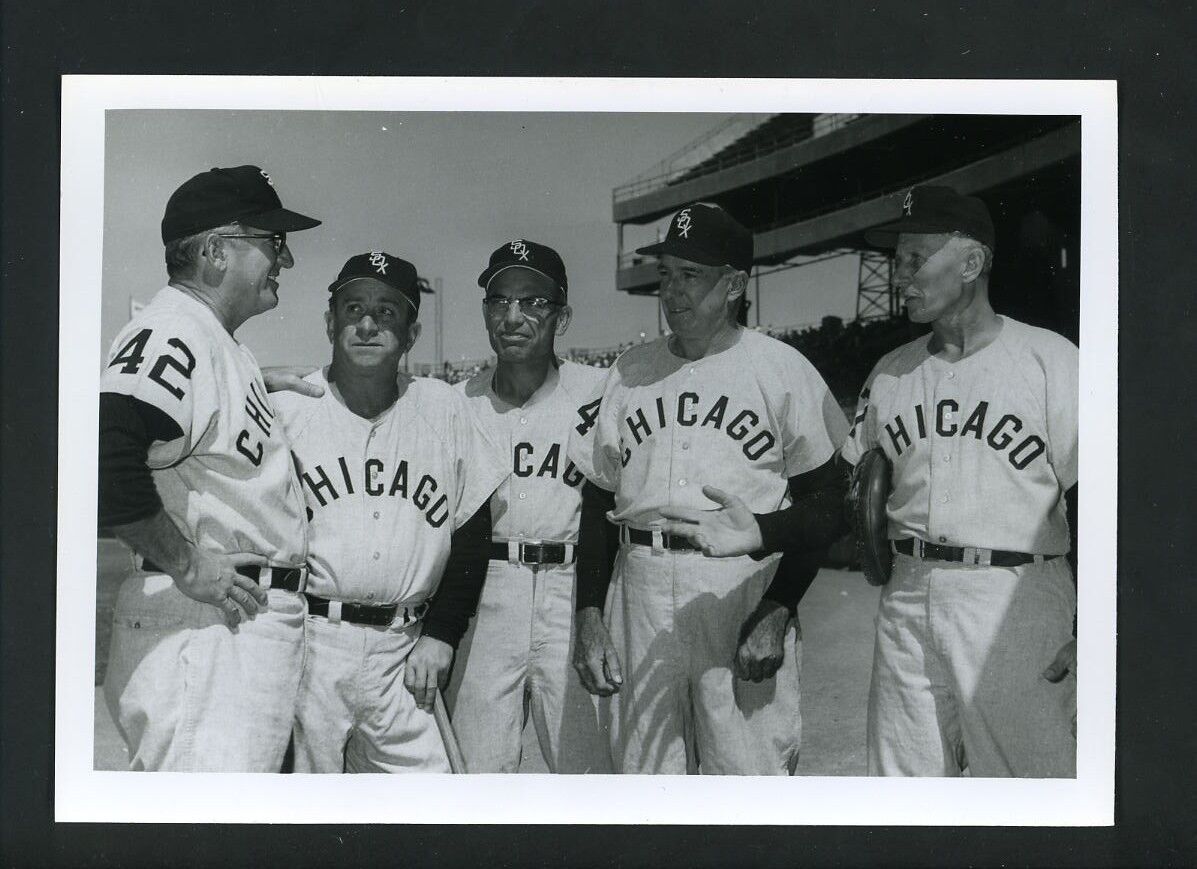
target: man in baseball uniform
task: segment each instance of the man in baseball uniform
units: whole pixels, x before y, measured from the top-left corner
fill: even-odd
[[[482,422],[506,446],[508,475],[490,501],[493,526],[490,559],[478,612],[461,647],[448,694],[455,729],[470,772],[518,772],[523,734],[530,713],[545,761],[553,773],[611,772],[606,736],[599,724],[597,705],[578,680],[571,667],[575,573],[584,478],[566,455],[569,432],[607,372],[557,358],[554,341],[570,324],[566,271],[560,256],[545,244],[519,239],[495,249],[477,282],[484,290],[483,319],[498,362],[458,385]]]
[[[101,378],[99,454],[99,521],[144,558],[142,569],[125,581],[119,593],[104,694],[128,747],[133,770],[274,772],[280,768],[290,732],[302,658],[306,545],[304,507],[289,451],[255,358],[233,335],[240,324],[278,304],[278,274],[294,264],[286,234],[316,226],[319,221],[283,208],[267,174],[254,165],[201,172],[178,188],[169,199],[161,225],[169,282],[115,338]]]
[[[414,265],[389,253],[374,251],[349,258],[331,286],[325,327],[333,349],[331,365],[305,378],[324,391],[320,398],[281,392],[275,399],[295,456],[309,520],[308,616],[305,623],[306,652],[295,720],[295,772],[449,772],[448,758],[431,711],[437,690],[445,686],[455,647],[477,605],[490,539],[489,497],[508,472],[502,453],[479,427],[462,394],[440,380],[400,375],[399,362],[419,335],[417,274]]]
[[[843,481],[832,460],[848,425],[822,378],[797,350],[736,324],[753,258],[752,233],[717,206],[697,202],[674,215],[665,240],[637,252],[659,255],[660,299],[672,335],[626,351],[610,370],[600,397],[580,410],[568,453],[587,477],[614,496],[609,516],[618,526],[620,547],[608,590],[601,572],[579,570],[576,666],[589,691],[610,697],[612,759],[622,772],[659,773],[793,774],[799,751],[799,648],[795,606],[817,570],[817,553],[787,552],[780,570],[781,551],[826,544],[813,524],[833,525]],[[739,509],[754,538],[751,556],[725,557],[705,542],[670,532],[714,507]]]
[[[1075,622],[1075,583],[1066,554],[1075,550],[1078,419],[1078,349],[1066,338],[994,313],[987,289],[996,239],[986,204],[942,186],[916,186],[905,196],[901,218],[866,235],[871,244],[895,248],[895,280],[912,321],[931,324],[932,332],[893,351],[879,361],[865,384],[843,458],[853,466],[867,449],[880,448],[894,467],[887,512],[894,553],[892,577],[881,593],[869,703],[868,760],[870,774],[948,776],[967,768],[972,776],[1068,777],[1075,775]]]

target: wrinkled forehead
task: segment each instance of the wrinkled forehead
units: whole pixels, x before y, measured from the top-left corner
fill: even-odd
[[[362,277],[351,280],[338,289],[334,295],[336,302],[351,301],[370,303],[390,302],[398,306],[406,306],[410,303],[402,292],[393,286],[369,277]]]
[[[500,295],[510,298],[522,298],[542,296],[557,300],[563,295],[553,279],[542,273],[528,268],[513,266],[498,273],[487,285],[486,292],[488,296]]]
[[[671,254],[664,254],[657,259],[659,268],[667,270],[684,270],[705,273],[721,274],[729,266],[700,263]]]

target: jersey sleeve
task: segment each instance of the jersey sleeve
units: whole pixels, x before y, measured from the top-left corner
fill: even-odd
[[[615,491],[619,480],[620,460],[618,418],[618,371],[614,366],[604,378],[596,383],[590,393],[578,407],[570,431],[567,452],[569,458],[583,475],[594,484],[610,492]]]
[[[457,497],[453,528],[457,529],[466,523],[489,498],[510,472],[507,456],[492,436],[480,422],[462,390],[446,389],[451,397],[451,426],[456,467]]]
[[[877,446],[875,426],[875,414],[872,410],[870,399],[871,392],[877,372],[875,367],[867,379],[859,395],[849,430],[841,448],[841,456],[848,464],[855,466],[865,452]]]
[[[1045,354],[1044,362],[1046,386],[1045,398],[1049,455],[1052,466],[1063,490],[1067,490],[1078,482],[1079,359],[1079,352],[1076,346],[1061,337],[1053,345],[1051,354]]]
[[[795,354],[786,367],[785,383],[788,387],[782,408],[783,414],[779,421],[783,435],[782,442],[786,477],[794,477],[819,467],[829,460],[844,440],[848,427],[843,413],[823,378],[809,361],[799,354]]]
[[[218,380],[206,340],[196,325],[185,318],[164,316],[142,318],[129,323],[116,338],[107,357],[101,377],[101,391],[129,396],[156,408],[174,422],[182,432],[182,437],[170,442],[167,449],[155,450],[155,465],[168,466],[191,451],[209,425],[217,409],[215,403],[202,395],[202,384],[215,384]]]

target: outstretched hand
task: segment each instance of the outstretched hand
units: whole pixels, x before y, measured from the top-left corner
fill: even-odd
[[[663,531],[671,535],[687,538],[708,557],[729,557],[749,554],[758,551],[763,545],[761,531],[754,515],[741,498],[712,486],[703,486],[702,491],[705,496],[721,506],[713,510],[702,510],[694,508],[669,505],[661,509],[661,514],[667,521],[662,527]]]
[[[317,370],[320,366],[273,366],[262,369],[263,380],[268,392],[293,391],[306,396],[316,398],[321,397],[324,393],[323,387],[303,379]]]

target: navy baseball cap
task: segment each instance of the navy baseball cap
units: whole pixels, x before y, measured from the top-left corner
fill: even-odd
[[[217,168],[195,175],[176,189],[168,200],[161,224],[161,235],[164,243],[231,222],[243,220],[258,228],[274,232],[293,232],[319,226],[321,221],[283,208],[269,175],[257,166],[246,165],[230,168]]]
[[[371,251],[348,258],[336,279],[329,287],[330,294],[334,294],[350,282],[360,279],[372,279],[398,290],[408,301],[418,314],[421,294],[416,267],[408,261],[381,251]]]
[[[478,279],[478,286],[486,289],[493,278],[501,272],[511,268],[523,268],[544,275],[554,282],[564,295],[568,292],[567,276],[564,264],[558,253],[550,247],[536,242],[523,239],[515,239],[499,247],[490,255],[488,267],[481,274]]]
[[[902,204],[902,215],[898,220],[866,231],[865,240],[870,244],[885,248],[895,248],[900,233],[929,234],[960,232],[994,250],[995,231],[989,209],[981,199],[960,194],[951,187],[936,185],[913,186],[905,195]]]
[[[733,218],[719,206],[706,203],[693,203],[680,210],[671,220],[665,240],[636,250],[639,254],[673,255],[685,260],[711,266],[729,265],[746,273],[751,271],[754,253],[752,232]]]

